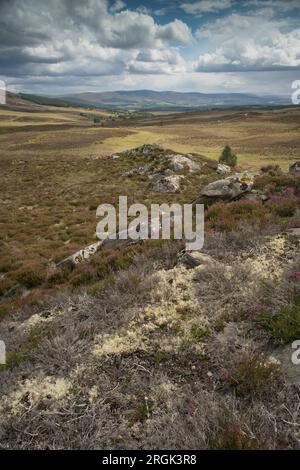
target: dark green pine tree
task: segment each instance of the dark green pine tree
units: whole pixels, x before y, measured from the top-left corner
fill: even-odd
[[[237,158],[236,154],[234,154],[230,146],[228,145],[226,145],[223,150],[222,153],[219,158],[219,162],[222,163],[226,164],[232,167],[235,167],[237,163]]]

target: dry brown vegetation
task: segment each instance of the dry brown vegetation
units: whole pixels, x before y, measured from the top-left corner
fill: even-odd
[[[146,158],[122,157],[113,161],[108,155],[145,142],[158,142],[179,151],[196,150],[195,161],[202,163],[206,156],[216,156],[225,143],[230,143],[241,158],[241,167],[257,167],[269,160],[276,164],[293,160],[299,145],[296,134],[299,110],[248,112],[247,117],[237,112],[209,112],[175,116],[166,115],[152,118],[154,122],[114,123],[114,127],[102,127],[81,116],[78,108],[58,109],[33,105],[29,111],[22,102],[15,108],[1,110],[0,132],[1,198],[0,302],[2,319],[0,336],[7,344],[7,364],[0,369],[0,447],[30,449],[125,449],[133,448],[196,449],[261,449],[300,448],[299,388],[297,367],[290,364],[290,345],[300,331],[300,280],[299,239],[289,234],[286,229],[300,226],[299,206],[300,178],[287,175],[274,166],[266,168],[255,181],[255,189],[269,192],[268,202],[244,200],[211,206],[206,213],[207,231],[204,252],[214,258],[216,264],[188,269],[179,255],[183,243],[153,241],[127,248],[101,250],[91,261],[70,269],[51,270],[51,262],[59,260],[94,240],[96,207],[103,202],[116,202],[119,194],[128,195],[130,202],[162,202],[161,195],[148,190],[149,181],[143,176],[121,177],[128,169],[148,163]],[[164,195],[164,202],[189,202],[197,196],[202,186],[216,177],[209,165],[202,173],[188,174],[180,193]]]
[[[276,334],[265,325],[265,318],[276,314],[282,304],[286,309],[293,305],[300,285],[286,274],[299,266],[297,255],[299,241],[282,236],[264,235],[256,238],[256,252],[248,248],[227,251],[225,243],[219,255],[223,268],[187,269],[176,261],[177,246],[170,242],[156,249],[157,258],[148,257],[145,253],[136,254],[130,266],[121,270],[96,292],[57,296],[35,315],[17,316],[2,322],[2,334],[9,349],[8,364],[1,372],[1,448],[172,448],[213,448],[232,449],[297,448],[299,444],[299,390],[285,375],[286,371],[281,362],[281,349],[276,346]],[[215,246],[220,242],[211,234],[206,251],[216,256]]]

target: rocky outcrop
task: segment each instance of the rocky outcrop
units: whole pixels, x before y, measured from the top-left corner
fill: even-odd
[[[99,249],[102,244],[102,240],[92,244],[80,250],[64,259],[56,264],[56,268],[71,267],[84,261],[88,261]]]
[[[171,175],[173,176],[169,176],[162,178],[158,181],[150,186],[150,189],[153,191],[160,192],[175,193],[179,191],[181,182],[184,178],[184,176],[182,175]]]
[[[160,151],[164,151],[163,147],[157,144],[145,144],[135,149],[136,152],[145,155],[150,155],[154,152]]]
[[[165,153],[165,149],[159,145],[155,144],[145,144],[143,145],[136,148],[130,149],[129,149],[120,153],[119,155],[121,156],[138,157],[144,157],[142,156],[150,157],[154,157],[158,155],[163,154]]]
[[[292,164],[289,168],[289,173],[292,174],[296,174],[300,175],[300,161],[295,162],[293,165]]]
[[[157,145],[145,144],[143,146],[123,152],[120,155],[124,157],[131,157],[135,162],[138,156],[149,161],[143,166],[132,168],[122,173],[122,176],[128,177],[135,175],[143,175],[151,179],[160,178],[164,176],[170,176],[177,173],[187,172],[191,173],[200,169],[201,165],[197,163],[192,159],[192,155],[175,154],[171,150],[165,149]]]
[[[122,172],[122,176],[126,176],[141,175],[145,175],[150,176],[151,171],[151,167],[148,163],[148,165],[143,166],[129,170],[123,173]]]
[[[80,263],[89,261],[92,256],[99,251],[100,248],[117,249],[134,244],[140,243],[142,240],[134,240],[129,237],[126,239],[108,237],[107,239],[101,240],[86,247],[69,256],[56,264],[54,268],[74,267]]]

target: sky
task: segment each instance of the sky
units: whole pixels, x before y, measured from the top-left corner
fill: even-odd
[[[0,0],[0,78],[11,91],[51,95],[61,95],[79,92],[146,89],[224,93],[240,92],[264,95],[290,95],[292,82],[300,79],[300,0],[150,0]]]

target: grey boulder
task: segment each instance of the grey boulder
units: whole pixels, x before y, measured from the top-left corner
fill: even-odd
[[[238,199],[244,195],[250,192],[253,186],[253,178],[247,175],[241,175],[237,174],[237,175],[224,179],[218,180],[208,184],[201,190],[200,197],[194,202],[206,202],[210,203],[218,201],[230,201]]]
[[[289,173],[292,174],[299,174],[300,176],[300,161],[295,162],[293,165],[292,164],[289,168]]]

